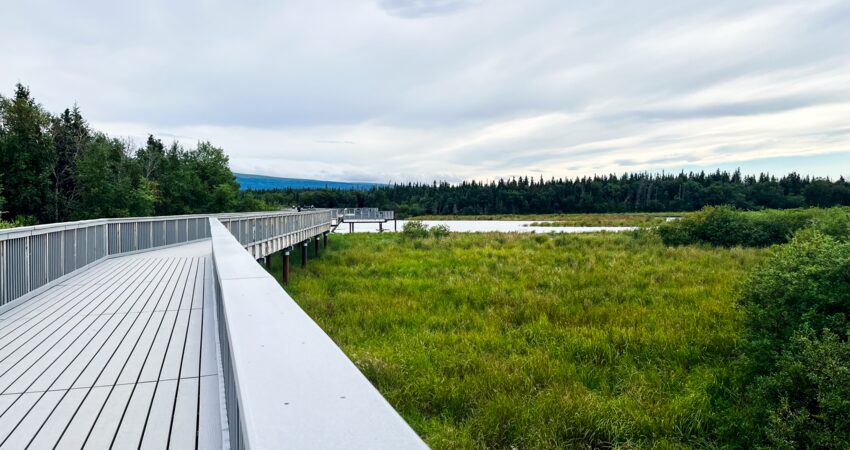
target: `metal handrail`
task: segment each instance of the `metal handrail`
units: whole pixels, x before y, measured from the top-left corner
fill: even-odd
[[[294,232],[312,227],[321,222],[330,223],[330,209],[304,212],[283,211],[271,212],[232,213],[213,215],[183,215],[127,218],[99,219],[22,227],[0,230],[0,310],[14,301],[23,299],[41,290],[50,284],[78,270],[108,257],[185,243],[209,237],[209,217],[215,217],[233,227],[232,231],[244,245],[268,239],[278,232]]]
[[[279,283],[246,252],[244,246],[225,225],[212,217],[210,221],[211,241],[216,287],[215,292],[222,380],[229,441],[232,449],[308,448],[385,449],[427,449],[427,446],[336,345],[281,287]],[[330,218],[332,213],[326,210],[325,217]]]
[[[394,219],[394,211],[381,211],[377,208],[346,208],[341,210],[340,216],[343,218],[343,221],[350,220],[348,221],[365,220],[383,220],[385,221]]]

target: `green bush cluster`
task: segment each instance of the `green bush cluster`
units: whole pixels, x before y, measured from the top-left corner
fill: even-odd
[[[809,227],[814,227],[826,234],[838,237],[850,235],[850,216],[845,208],[818,209],[768,210],[752,212],[741,211],[729,206],[718,206],[704,208],[679,220],[666,223],[658,227],[657,231],[666,245],[678,245],[705,244],[728,247],[740,246],[761,247],[786,243],[796,231]]]
[[[440,238],[448,236],[450,232],[449,228],[445,225],[436,225],[430,228],[421,221],[413,220],[405,223],[403,227],[402,234],[404,237],[409,238],[419,239],[427,237],[430,235],[436,238]]]
[[[824,222],[810,229],[797,233],[789,244],[781,247],[767,264],[755,273],[742,290],[741,304],[746,312],[743,337],[743,354],[737,387],[739,403],[730,408],[728,434],[743,447],[762,446],[772,448],[850,448],[850,305],[850,241],[825,234],[816,228],[833,228],[834,222]]]
[[[428,233],[428,227],[423,222],[419,221],[408,221],[403,225],[402,235],[407,238],[422,238],[427,237]]]

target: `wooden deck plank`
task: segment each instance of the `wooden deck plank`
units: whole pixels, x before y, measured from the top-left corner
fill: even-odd
[[[194,448],[197,440],[201,448],[221,448],[222,440],[216,356],[212,267],[208,253],[183,257],[174,249],[155,258],[143,253],[108,260],[69,278],[16,307],[0,313],[0,440],[2,448],[82,448],[132,448],[141,445],[146,448]],[[209,376],[199,377],[203,370]]]
[[[97,385],[110,385],[115,383],[125,371],[124,369],[137,350],[147,358],[147,354],[150,353],[150,348],[145,348],[146,342],[140,345],[142,337],[147,330],[152,324],[156,324],[160,317],[152,314],[140,314],[135,321],[131,330],[126,336],[122,336],[117,344],[113,354],[107,358],[93,383]],[[172,294],[166,291],[162,293],[163,298]],[[131,382],[136,382],[138,378],[134,380],[131,374]],[[98,370],[96,366],[94,370]],[[75,386],[79,386],[78,382]]]
[[[126,410],[118,433],[115,437],[115,441],[114,448],[120,449],[127,448],[137,448],[141,440],[145,422],[152,400],[155,386],[155,383],[138,383]]]
[[[188,321],[188,328],[180,371],[180,378],[199,377],[201,346],[201,333],[202,317],[203,311],[199,309],[194,309],[191,314]]]
[[[118,385],[111,388],[92,427],[83,448],[98,449],[105,449],[109,448],[117,431],[124,412],[129,402],[134,386],[132,385]]]
[[[34,393],[29,394],[1,396],[11,398],[3,398],[6,407],[0,416],[0,441],[10,435],[17,426],[20,421],[36,402],[41,395]]]
[[[103,290],[93,292],[77,302],[70,304],[57,315],[58,310],[31,324],[23,334],[19,335],[16,339],[5,344],[0,352],[0,363],[16,364],[15,357],[19,359],[25,357],[28,353],[33,351],[46,340],[50,339],[64,326],[81,322],[83,317],[97,311],[102,307],[119,300],[122,293],[134,285],[115,283],[111,286],[107,287]],[[10,357],[12,361],[7,361]]]
[[[57,341],[56,344],[42,352],[38,358],[28,365],[22,360],[16,365],[23,369],[7,386],[2,389],[1,393],[21,393],[29,391],[31,386],[41,377],[53,367],[66,367],[75,355],[79,354],[80,346],[91,340],[95,333],[103,327],[109,318],[105,316],[90,316],[84,318],[82,322],[61,340]],[[5,386],[6,373],[0,379],[0,387]]]
[[[51,448],[57,443],[64,428],[69,422],[77,407],[84,398],[86,391],[81,389],[66,391],[52,391],[54,392],[65,395],[43,424],[31,441],[31,448],[36,449]]]
[[[190,449],[195,447],[197,435],[197,420],[199,385],[199,378],[181,378],[178,383],[176,396],[173,408],[174,412],[169,434],[169,447],[175,449]]]
[[[37,338],[40,332],[51,325],[61,323],[63,317],[67,317],[69,313],[82,304],[87,304],[118,288],[105,285],[91,285],[86,289],[63,299],[60,307],[52,308],[41,315],[17,321],[17,326],[9,330],[0,337],[0,359],[10,353],[9,348],[13,350],[25,342]]]
[[[177,389],[178,380],[166,380],[159,381],[155,388],[154,397],[149,411],[140,449],[162,449],[167,448],[168,442],[168,433],[172,420],[173,407]]]
[[[13,432],[5,437],[1,444],[3,448],[18,449],[25,448],[41,428],[44,422],[62,397],[62,393],[57,391],[53,391],[42,394],[38,393],[32,393],[22,394],[26,397],[37,397],[36,402],[28,413],[22,417],[19,423]],[[29,404],[32,400],[28,399],[24,401]]]
[[[77,342],[90,342],[94,332],[101,330],[110,317],[103,315],[84,315],[75,317],[81,319],[76,324],[70,320],[65,326],[73,326],[59,339],[46,339],[39,345],[44,349],[30,353],[13,367],[19,369],[20,374],[12,381],[20,392],[27,391],[32,383],[51,367],[62,367],[63,357],[69,357],[74,354],[68,351]],[[5,387],[0,393],[5,393],[9,391],[5,386],[6,377],[15,375],[15,371],[5,371],[0,378],[0,387]],[[129,301],[135,301],[133,295],[124,298],[116,297],[111,303],[125,303]],[[70,364],[70,360],[64,365],[65,369]],[[26,358],[34,359],[30,364]],[[12,385],[9,389],[15,389]]]
[[[7,327],[4,321],[25,318],[29,318],[43,314],[47,309],[57,307],[63,303],[57,299],[66,299],[76,290],[91,285],[90,280],[106,275],[119,273],[129,265],[142,262],[129,260],[119,261],[112,260],[97,265],[74,276],[76,283],[60,283],[55,285],[33,298],[23,302],[4,311],[0,317],[0,331]]]
[[[158,378],[161,379],[177,379],[181,377],[181,373],[182,361],[184,354],[186,338],[191,312],[191,310],[182,310],[175,311],[176,315],[175,321],[170,342],[168,346]]]
[[[69,449],[78,449],[82,448],[110,390],[110,387],[96,387],[88,391],[88,395],[84,397],[80,397],[75,413],[63,430],[61,437],[58,443],[58,448]],[[63,402],[71,400],[67,396]]]

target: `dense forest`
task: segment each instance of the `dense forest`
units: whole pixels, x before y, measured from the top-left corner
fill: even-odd
[[[136,148],[129,142],[110,137],[91,128],[83,117],[79,108],[75,106],[55,115],[48,113],[38,104],[25,86],[18,84],[12,98],[0,97],[0,210],[4,211],[1,218],[21,224],[43,223],[94,218],[198,213],[266,209],[266,205],[254,200],[250,193],[241,192],[228,165],[228,158],[222,150],[207,142],[199,142],[195,148],[187,149],[176,143],[166,147],[162,141],[151,136],[143,147]]]
[[[806,177],[794,173],[778,178],[765,173],[759,176],[742,176],[739,170],[732,173],[718,171],[713,173],[650,174],[641,173],[547,180],[524,177],[483,183],[474,181],[454,185],[446,183],[393,185],[362,191],[352,191],[328,189],[310,190],[281,190],[257,192],[256,196],[271,204],[296,205],[312,205],[318,207],[368,206],[394,210],[403,216],[431,214],[442,215],[576,213],[679,211],[693,211],[708,205],[732,205],[741,209],[788,208],[807,206],[826,206],[850,205],[850,184],[843,178],[836,180]]]

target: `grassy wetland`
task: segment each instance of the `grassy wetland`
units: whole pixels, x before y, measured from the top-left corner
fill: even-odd
[[[289,294],[319,323],[432,448],[686,448],[714,446],[712,394],[730,377],[729,368],[740,336],[741,314],[733,299],[747,273],[773,250],[749,248],[667,247],[651,232],[576,235],[474,234],[456,233],[440,238],[409,239],[399,234],[363,234],[332,236],[330,248],[303,271],[294,260]],[[279,274],[281,261],[274,258],[273,273]]]

